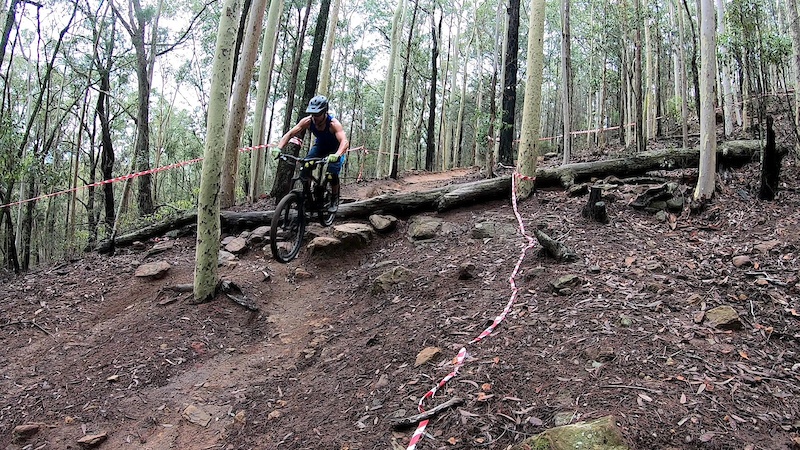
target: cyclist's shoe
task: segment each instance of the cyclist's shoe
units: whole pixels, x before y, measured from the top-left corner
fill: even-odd
[[[334,196],[331,201],[327,209],[328,213],[332,214],[338,212],[339,200],[338,196]]]

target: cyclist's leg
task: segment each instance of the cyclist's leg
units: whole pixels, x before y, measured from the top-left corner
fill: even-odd
[[[342,155],[337,162],[328,164],[327,170],[329,177],[331,187],[332,199],[331,205],[329,207],[330,212],[337,212],[340,196],[340,181],[339,174],[346,158],[346,155]]]

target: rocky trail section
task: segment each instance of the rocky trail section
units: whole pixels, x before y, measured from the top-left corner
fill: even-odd
[[[89,436],[98,448],[205,448],[370,449],[405,448],[413,430],[395,430],[395,421],[415,414],[419,398],[452,369],[451,357],[489,324],[508,301],[508,276],[523,244],[508,201],[498,200],[445,212],[398,215],[393,230],[374,234],[370,242],[332,255],[305,250],[289,265],[275,264],[259,243],[236,233],[224,247],[241,237],[246,244],[221,264],[221,277],[234,281],[259,310],[255,313],[224,297],[196,306],[168,287],[191,283],[194,253],[193,236],[180,236],[121,250],[113,258],[97,255],[5,280],[0,307],[1,370],[0,448],[77,448]],[[718,198],[703,214],[634,208],[632,204],[654,185],[608,184],[602,195],[608,206],[608,225],[581,217],[586,198],[559,190],[542,190],[519,206],[528,231],[540,228],[575,252],[576,260],[562,263],[535,251],[525,258],[519,280],[521,296],[495,334],[468,351],[463,370],[435,396],[429,408],[456,397],[464,402],[434,416],[418,448],[507,448],[553,426],[613,416],[628,446],[634,449],[777,449],[795,446],[799,431],[800,337],[798,259],[800,248],[800,189],[797,169],[790,164],[776,202],[757,202],[758,177],[753,164],[720,173]],[[160,261],[171,265],[161,278],[133,276],[141,264]],[[692,172],[674,171],[658,175],[678,184],[674,192],[688,192]],[[14,426],[39,424],[31,435],[14,435]],[[428,347],[440,350],[418,364],[418,355]]]

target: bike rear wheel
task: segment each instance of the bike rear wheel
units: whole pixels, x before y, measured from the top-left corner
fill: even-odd
[[[277,206],[273,214],[270,231],[270,245],[273,256],[276,260],[282,263],[288,263],[297,256],[301,248],[303,238],[305,229],[305,219],[302,212],[301,197],[297,192],[291,192],[283,197]]]

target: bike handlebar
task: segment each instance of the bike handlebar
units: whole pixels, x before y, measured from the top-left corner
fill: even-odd
[[[286,153],[280,153],[277,158],[288,162],[290,160],[294,163],[298,162],[307,163],[312,163],[315,165],[321,165],[326,163],[327,158],[303,157],[299,157],[292,154]]]

